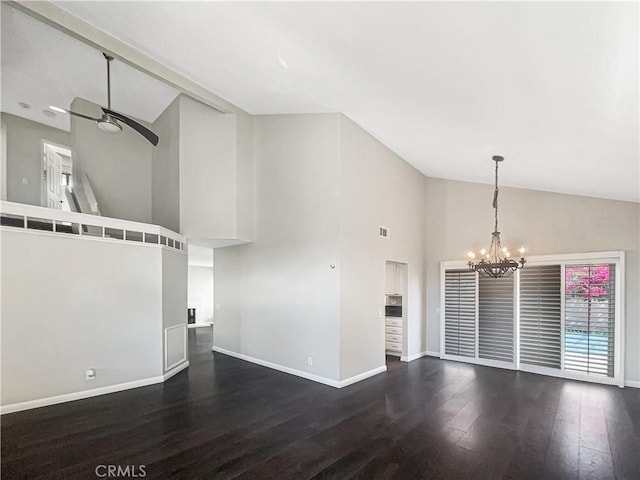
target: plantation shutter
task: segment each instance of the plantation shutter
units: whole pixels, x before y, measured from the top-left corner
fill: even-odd
[[[498,278],[488,278],[479,276],[479,358],[509,362],[513,362],[514,318],[514,276]]]
[[[615,264],[591,264],[589,265],[566,265],[565,270],[565,330],[564,334],[565,350],[565,370],[569,371],[614,377],[615,304]]]
[[[475,357],[476,317],[476,274],[468,270],[451,270],[445,272],[445,354],[458,356]]]
[[[546,265],[544,266],[528,266],[520,271],[520,362],[525,364],[560,369],[561,365],[561,344],[562,340],[561,323],[561,265]]]

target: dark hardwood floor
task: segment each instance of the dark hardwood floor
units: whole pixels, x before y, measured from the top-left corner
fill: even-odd
[[[640,389],[601,386],[517,372],[424,358],[406,364],[389,357],[388,372],[339,390],[212,352],[210,329],[189,329],[191,367],[163,384],[2,416],[2,479],[66,478],[89,479],[107,473],[107,465],[129,466],[129,478],[210,479],[217,478],[270,479],[508,479],[640,479]]]

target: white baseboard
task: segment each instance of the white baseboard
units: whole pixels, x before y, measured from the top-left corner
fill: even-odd
[[[640,381],[632,381],[626,380],[625,382],[625,386],[636,388],[640,388]]]
[[[401,357],[401,361],[408,362],[415,360],[424,356],[428,356],[437,357],[439,358],[440,354],[439,352],[429,351],[424,351],[417,354],[412,355],[408,356],[403,356]]]
[[[125,383],[107,386],[89,390],[85,390],[71,393],[22,402],[0,406],[0,415],[62,403],[83,399],[106,394],[113,393],[130,389],[161,383],[165,380],[164,376],[157,376]]]
[[[424,352],[420,352],[420,353],[408,356],[401,356],[400,359],[401,361],[406,362],[410,362],[417,359],[422,357],[426,355],[427,354],[426,351]]]
[[[239,353],[222,348],[214,345],[212,351],[220,353],[266,367],[304,378],[334,387],[340,388],[339,381],[316,375],[310,373],[277,364]]]
[[[164,373],[163,377],[163,381],[167,380],[175,375],[188,367],[189,367],[189,361],[186,361],[179,365],[178,365],[165,373]]]
[[[339,382],[338,388],[342,388],[347,386],[358,382],[381,373],[386,372],[387,368],[386,365],[384,365],[368,371],[348,378]]]
[[[307,372],[277,364],[239,353],[222,348],[214,345],[212,351],[224,354],[262,366],[317,382],[337,388],[342,388],[380,373],[386,371],[386,366],[382,366],[355,376],[339,381],[316,375]]]

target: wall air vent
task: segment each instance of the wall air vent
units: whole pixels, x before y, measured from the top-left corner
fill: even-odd
[[[390,232],[388,228],[383,226],[380,226],[379,229],[379,236],[383,238],[390,238]]]

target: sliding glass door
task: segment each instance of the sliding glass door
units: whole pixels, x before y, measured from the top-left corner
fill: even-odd
[[[623,384],[621,332],[623,325],[622,313],[619,305],[622,289],[620,272],[624,267],[624,252],[606,252],[602,254],[580,254],[529,258],[527,266],[510,277],[497,279],[479,277],[476,273],[464,270],[460,262],[442,262],[444,316],[441,323],[442,333],[442,358],[571,378],[618,384]]]
[[[479,358],[512,364],[514,360],[514,276],[510,277],[494,279],[494,278],[479,277],[479,295],[478,328]]]
[[[444,351],[449,355],[474,358],[476,354],[476,304],[477,294],[475,273],[465,270],[450,270],[445,273],[445,332]]]
[[[589,264],[587,265],[566,265],[565,270],[565,299],[564,364],[565,370],[569,371],[614,377],[615,331],[615,264]]]
[[[542,266],[528,266],[519,272],[519,301],[520,310],[519,335],[519,356],[520,364],[556,369],[561,369],[562,346],[562,296],[561,265],[544,265]]]
[[[514,278],[492,279],[481,277],[467,269],[453,268],[443,270],[444,283],[443,288],[443,321],[442,339],[444,358],[467,361],[484,365],[511,368],[515,366],[514,320],[515,304]]]

